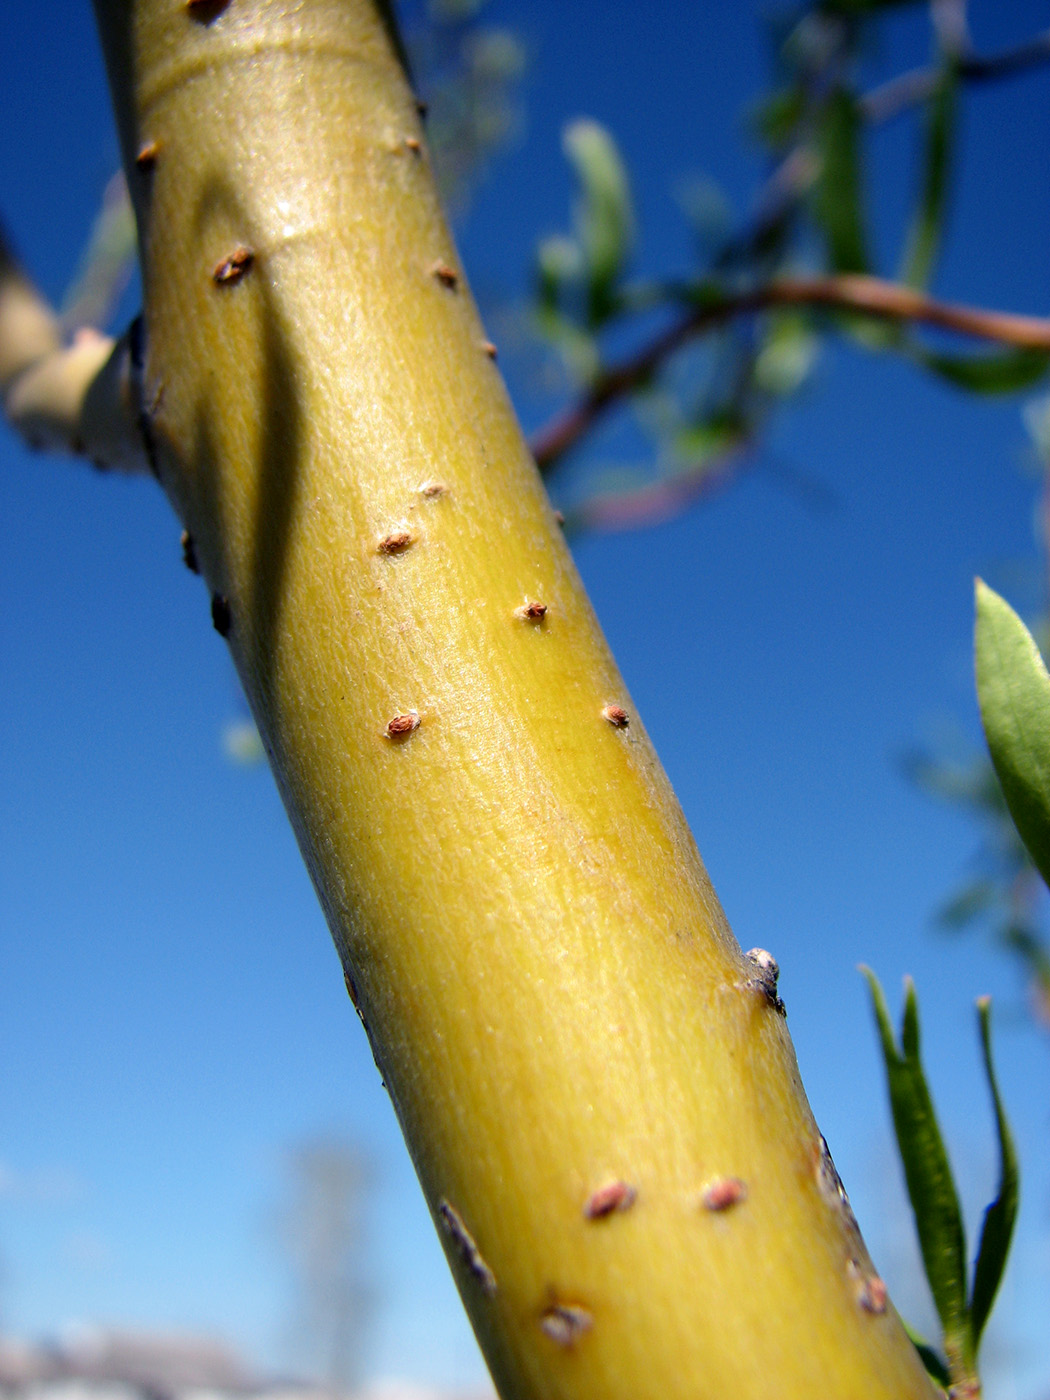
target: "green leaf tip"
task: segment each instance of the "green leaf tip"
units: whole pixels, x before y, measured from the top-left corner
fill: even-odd
[[[1045,376],[1050,359],[1045,351],[1023,347],[1011,347],[1001,350],[964,354],[933,351],[915,342],[909,342],[908,353],[915,362],[961,389],[986,395],[1017,392],[1034,384]]]
[[[821,174],[814,190],[812,205],[814,218],[826,241],[829,258],[834,272],[866,272],[869,266],[863,194],[862,120],[855,93],[839,86],[828,95],[821,117],[818,135],[818,146],[821,162]]]
[[[927,1373],[944,1389],[948,1390],[951,1384],[951,1378],[945,1361],[935,1349],[906,1321],[902,1319],[906,1333],[919,1354]]]
[[[909,233],[901,274],[901,281],[916,288],[925,288],[930,280],[941,244],[947,208],[953,152],[956,135],[958,108],[957,98],[958,74],[955,62],[944,62],[927,107],[927,121],[920,196]]]
[[[576,232],[586,267],[590,324],[600,324],[613,308],[613,289],[623,270],[633,242],[633,217],[628,177],[620,155],[612,136],[601,124],[589,118],[581,118],[567,124],[563,134],[563,147],[579,181],[580,194],[575,213]]]
[[[999,1150],[999,1183],[996,1197],[985,1211],[974,1269],[970,1311],[974,1351],[978,1345],[1004,1273],[1016,1219],[1019,1201],[1019,1171],[1012,1137],[1002,1104],[993,1065],[990,1037],[990,997],[978,998],[977,1005],[982,1056],[993,1104]]]
[[[867,980],[887,1073],[892,1114],[925,1270],[942,1325],[948,1369],[939,1354],[909,1329],[909,1334],[931,1376],[943,1385],[966,1386],[977,1382],[976,1358],[979,1344],[1004,1272],[1018,1210],[1019,1176],[1014,1145],[1001,1100],[991,1054],[989,997],[980,997],[977,1002],[982,1059],[995,1113],[1000,1165],[997,1195],[985,1211],[970,1291],[967,1299],[965,1235],[956,1191],[919,1055],[920,1037],[918,1003],[912,979],[905,978],[905,997],[899,1045],[893,1030],[883,990],[871,968],[859,968]]]
[[[1046,882],[1050,885],[1050,677],[1031,634],[1009,604],[979,578],[976,582],[975,665],[977,689],[982,721],[991,757],[1011,817],[1031,857]]]

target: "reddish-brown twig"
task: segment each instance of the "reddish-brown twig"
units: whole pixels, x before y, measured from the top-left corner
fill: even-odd
[[[788,306],[808,306],[853,312],[891,321],[934,326],[964,335],[1015,347],[1050,353],[1050,320],[943,302],[898,283],[866,275],[848,274],[823,276],[777,278],[757,289],[694,308],[648,343],[641,350],[605,370],[578,402],[539,431],[531,444],[540,469],[546,469],[572,448],[609,405],[647,382],[667,359],[691,340],[737,316]]]

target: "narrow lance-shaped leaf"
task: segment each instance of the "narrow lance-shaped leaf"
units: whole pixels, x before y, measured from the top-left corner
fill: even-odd
[[[1040,380],[1046,373],[1050,358],[1045,351],[1026,348],[1010,348],[1005,350],[971,355],[934,352],[913,343],[907,348],[911,358],[932,372],[965,390],[984,394],[1011,393],[1028,387]]]
[[[910,286],[922,288],[928,285],[941,244],[947,207],[957,115],[957,73],[954,65],[948,64],[943,70],[929,102],[920,197],[908,238],[900,279]]]
[[[830,96],[823,114],[819,139],[822,170],[814,195],[814,215],[826,239],[831,266],[835,272],[864,272],[868,268],[862,194],[861,153],[862,123],[854,95],[841,87]]]
[[[1050,883],[1050,678],[1034,641],[1016,612],[996,593],[979,579],[976,584],[975,654],[977,687],[981,714],[991,757],[1013,821],[1043,879]]]
[[[985,1212],[975,1267],[970,1309],[973,1340],[976,1349],[994,1302],[1005,1268],[1018,1208],[1019,1196],[1019,1174],[1014,1144],[1002,1104],[993,1066],[990,1041],[990,998],[982,997],[977,1002],[983,1061],[993,1101],[1000,1158],[1000,1179],[996,1197]]]
[[[591,325],[597,324],[607,317],[612,307],[613,289],[622,271],[633,240],[633,220],[628,180],[623,163],[611,135],[598,123],[589,119],[579,119],[567,125],[563,137],[563,147],[580,183],[581,190],[575,217],[578,239],[583,251],[588,287],[588,308]]]
[[[962,1219],[955,1185],[920,1059],[918,1006],[912,981],[907,978],[900,1049],[896,1041],[881,987],[872,970],[864,968],[876,1017],[886,1070],[893,1120],[925,1270],[944,1333],[944,1343],[954,1378],[961,1369],[969,1371],[973,1353],[967,1307],[966,1253]]]

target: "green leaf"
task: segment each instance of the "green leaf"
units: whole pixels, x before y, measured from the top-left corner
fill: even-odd
[[[835,272],[865,272],[868,268],[863,210],[861,152],[862,120],[854,93],[839,87],[829,97],[824,107],[818,135],[821,174],[814,191],[813,212],[827,243],[830,263]]]
[[[575,209],[576,233],[583,255],[587,282],[590,325],[596,326],[609,316],[614,304],[613,289],[624,268],[633,240],[633,218],[628,180],[619,152],[610,134],[598,122],[588,119],[578,119],[567,126],[563,134],[563,148],[574,169],[580,185],[580,196]]]
[[[756,105],[749,116],[749,125],[759,139],[775,150],[781,150],[794,138],[805,111],[806,100],[804,89],[796,84],[770,94]]]
[[[536,258],[538,290],[538,298],[541,308],[546,311],[555,311],[561,306],[564,288],[580,277],[583,264],[582,252],[578,244],[572,239],[562,235],[554,235],[542,240],[537,249]]]
[[[820,348],[820,340],[813,331],[808,316],[788,312],[769,318],[767,335],[755,358],[754,375],[757,386],[766,393],[779,397],[784,397],[796,391],[808,377]]]
[[[1017,348],[987,354],[969,355],[951,355],[927,350],[914,344],[909,351],[911,357],[926,368],[964,389],[984,394],[1009,393],[1028,387],[1043,377],[1050,362],[1050,355],[1040,350]]]
[[[942,927],[954,931],[962,928],[987,914],[994,906],[999,894],[999,887],[995,881],[988,879],[978,879],[967,884],[947,901],[938,912],[937,920]]]
[[[940,1355],[911,1325],[904,1321],[903,1323],[906,1333],[918,1352],[928,1374],[940,1385],[947,1390],[952,1382],[946,1363]]]
[[[1050,677],[1030,633],[1010,606],[982,581],[977,579],[975,645],[977,689],[982,719],[992,761],[1014,824],[1043,879],[1050,885]]]
[[[954,1181],[920,1059],[918,1006],[912,981],[907,978],[900,1050],[896,1042],[881,987],[871,969],[862,968],[869,986],[886,1069],[892,1114],[925,1270],[944,1333],[946,1352],[968,1369],[973,1350],[967,1305],[966,1254],[962,1219]]]
[[[989,1315],[1005,1268],[1018,1208],[1019,1190],[1019,1173],[1013,1141],[1003,1108],[994,1071],[990,1042],[990,998],[982,997],[977,1002],[983,1061],[993,1101],[1000,1158],[1000,1177],[997,1195],[985,1212],[975,1266],[970,1308],[973,1342],[975,1351]]]
[[[943,69],[929,101],[921,194],[909,235],[900,278],[909,286],[924,288],[928,285],[941,243],[949,189],[956,126],[958,77],[955,65],[949,63]]]

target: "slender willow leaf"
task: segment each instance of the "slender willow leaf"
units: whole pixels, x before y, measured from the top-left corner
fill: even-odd
[[[1050,359],[1046,352],[1032,349],[1016,348],[993,353],[972,355],[954,355],[930,351],[914,344],[909,351],[912,357],[926,368],[965,390],[987,394],[1008,393],[1029,387],[1045,375]]]
[[[978,579],[976,586],[976,614],[975,647],[977,687],[982,719],[992,759],[1011,817],[1035,864],[1050,885],[1050,678],[1034,641],[1019,617],[1000,596]]]
[[[957,72],[954,64],[948,64],[942,72],[929,101],[920,199],[910,231],[900,279],[913,287],[924,288],[928,285],[940,247],[946,213],[957,119]]]
[[[990,1042],[990,998],[982,997],[977,1002],[983,1061],[993,1101],[1000,1158],[1000,1179],[996,1197],[985,1212],[975,1266],[970,1312],[975,1351],[993,1305],[1005,1268],[1018,1208],[1019,1192],[1019,1173],[1012,1136],[1004,1112],[993,1067]]]
[[[967,1306],[966,1254],[962,1219],[955,1184],[920,1060],[918,1007],[913,984],[907,979],[900,1049],[898,1048],[881,987],[871,969],[864,968],[879,1032],[887,1076],[892,1114],[925,1270],[944,1333],[945,1348],[950,1359],[969,1371],[973,1352]]]
[[[627,174],[615,143],[604,127],[591,119],[580,119],[569,124],[563,133],[563,146],[579,180],[580,195],[575,214],[578,240],[583,251],[588,289],[590,324],[594,327],[607,317],[614,304],[613,289],[622,272],[633,241],[633,219]]]
[[[861,140],[862,122],[855,96],[845,88],[838,88],[830,95],[824,108],[819,134],[819,144],[822,168],[814,196],[814,215],[826,239],[831,264],[835,272],[864,272],[868,267],[862,200]]]

